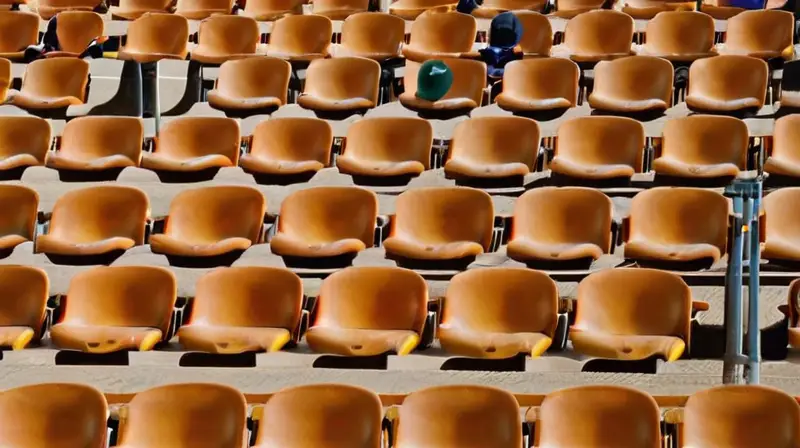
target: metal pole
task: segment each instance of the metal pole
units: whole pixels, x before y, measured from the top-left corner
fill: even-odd
[[[762,191],[762,185],[760,180],[751,185],[752,219],[749,225],[750,247],[749,274],[748,291],[749,295],[748,306],[748,331],[747,335],[748,347],[748,363],[745,375],[746,383],[751,384],[758,384],[760,380],[760,369],[761,353],[759,315],[759,296],[760,282],[759,278],[760,270],[760,239],[759,216]]]
[[[743,237],[743,250],[742,254],[743,260],[749,260],[751,251],[750,249],[751,245],[751,241],[749,229],[749,225],[751,224],[753,213],[753,203],[749,194],[749,192],[745,192],[743,199],[743,217],[742,221],[744,226]],[[742,263],[746,266],[748,263]]]
[[[743,199],[734,186],[733,191],[733,208],[734,212],[731,245],[731,251],[726,275],[725,308],[726,347],[723,366],[723,384],[743,384],[742,354],[743,338],[742,297],[742,255],[743,243],[742,239],[743,221],[742,217],[743,207]]]

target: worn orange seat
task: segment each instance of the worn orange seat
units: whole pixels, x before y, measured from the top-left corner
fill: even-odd
[[[149,241],[153,252],[173,256],[194,258],[219,256],[233,252],[243,252],[252,245],[262,242],[262,231],[264,216],[266,212],[266,201],[261,192],[251,186],[213,186],[184,190],[173,198],[164,227],[164,234],[152,234]]]
[[[391,235],[383,242],[387,255],[417,260],[457,260],[476,256],[489,251],[493,233],[494,209],[491,197],[484,191],[466,187],[433,187],[411,189],[401,194],[396,201],[395,215],[392,220]]]
[[[560,109],[567,109],[577,106],[579,86],[580,70],[577,64],[567,58],[538,58],[511,62],[505,67],[502,88],[502,92],[494,99],[500,108],[519,113],[532,113]]]
[[[693,303],[690,289],[679,275],[664,271],[642,268],[618,268],[604,270],[590,275],[580,282],[577,295],[578,309],[574,323],[570,329],[569,336],[574,350],[580,354],[603,358],[625,360],[641,360],[656,356],[668,361],[674,361],[680,358],[690,345],[691,316]]]
[[[88,385],[63,383],[43,383],[7,389],[0,396],[0,416],[4,423],[0,428],[0,446],[36,448],[100,447],[107,443],[107,419],[109,414],[107,402],[102,392]]]
[[[419,70],[421,64],[413,62],[406,62],[404,81],[405,90],[398,98],[401,104],[406,108],[423,113],[431,114],[440,113],[450,113],[456,111],[469,111],[481,106],[487,78],[487,71],[486,64],[481,61],[451,58],[442,60],[453,73],[453,82],[450,88],[443,97],[435,101],[430,101],[417,96],[417,81]]]
[[[745,8],[730,6],[732,0],[710,0],[708,1],[704,1],[701,5],[700,11],[709,15],[716,20],[727,20],[745,11]]]
[[[670,120],[664,125],[661,153],[653,162],[653,169],[657,174],[683,178],[710,178],[733,177],[746,168],[749,139],[748,129],[744,121],[731,117],[707,115],[695,115],[687,117]]]
[[[427,318],[428,291],[426,282],[419,274],[407,269],[392,267],[349,267],[333,273],[323,281],[317,302],[317,318],[305,335],[309,347],[316,352],[346,356],[373,356],[394,352],[400,355],[407,355],[418,346]]]
[[[119,7],[110,7],[112,18],[119,20],[120,19],[133,21],[138,19],[148,13],[164,13],[169,12],[173,0],[119,0]]]
[[[524,57],[546,57],[550,55],[553,41],[553,34],[552,27],[548,18],[544,15],[534,11],[524,10],[516,10],[514,13],[522,25],[523,31],[518,47],[523,53]]]
[[[455,129],[450,145],[449,156],[444,166],[445,175],[450,178],[493,179],[524,176],[534,171],[539,151],[540,138],[539,127],[535,120],[513,116],[473,117],[458,124]]]
[[[697,392],[689,396],[683,411],[683,423],[679,433],[683,441],[681,446],[703,448],[726,446],[751,446],[790,447],[795,445],[800,438],[800,406],[794,397],[776,388],[759,385],[724,385]]]
[[[654,56],[677,62],[689,62],[699,59],[716,55],[714,19],[708,15],[697,11],[669,11],[660,13],[647,23],[645,34],[646,41],[639,54]]]
[[[339,171],[354,176],[377,177],[408,176],[417,176],[429,169],[433,142],[433,128],[427,120],[409,117],[377,117],[356,121],[349,127],[342,154],[337,157],[336,164]]]
[[[260,33],[257,21],[250,17],[234,15],[214,15],[200,22],[198,33],[198,44],[191,52],[190,59],[205,64],[219,64],[231,60],[254,56],[260,40]]]
[[[599,10],[606,3],[605,0],[559,0],[555,10],[549,15],[565,19],[571,19],[583,13],[595,10]]]
[[[328,186],[304,189],[294,192],[285,198],[281,205],[277,231],[270,241],[270,246],[273,253],[284,257],[317,258],[352,255],[373,246],[378,207],[377,196],[371,191],[357,187],[340,187]]]
[[[782,58],[789,60],[794,57],[794,17],[791,12],[779,10],[750,10],[741,13],[729,19],[726,31],[726,39],[722,52],[729,54],[741,54],[764,59]]]
[[[49,295],[49,282],[47,274],[43,269],[31,266],[4,265],[0,267],[0,347],[4,347],[19,350],[26,348],[31,342],[38,343],[42,335],[42,331],[45,318],[46,306]],[[8,443],[0,434],[0,443]]]
[[[100,0],[39,0],[37,6],[37,12],[42,19],[47,20],[63,12],[72,11],[80,11],[91,12],[100,5]]]
[[[58,151],[49,155],[47,159],[47,166],[56,169],[74,171],[99,171],[139,166],[141,158],[144,133],[142,120],[134,117],[101,116],[88,116],[71,120],[65,127],[62,133]]]
[[[292,61],[309,61],[328,57],[333,33],[333,25],[329,18],[318,15],[289,15],[274,22],[270,35],[270,40],[266,51],[266,55]]]
[[[262,417],[259,422],[254,448],[288,447],[365,448],[382,448],[382,431],[383,411],[381,401],[375,393],[359,387],[342,384],[314,384],[285,388],[272,395],[263,407]]]
[[[631,56],[609,61],[601,61],[594,67],[594,87],[589,97],[589,104],[594,109],[624,114],[631,114],[647,112],[664,112],[671,106],[673,93],[673,66],[668,60],[649,56]]]
[[[10,60],[6,59],[0,58],[0,103],[5,101],[8,90],[11,88],[13,80],[12,73],[12,64]]]
[[[592,10],[579,14],[567,22],[564,33],[564,46],[570,58],[575,61],[589,63],[632,55],[632,42],[634,31],[634,20],[626,14],[615,10]]]
[[[409,44],[402,47],[403,54],[408,60],[420,63],[430,59],[469,57],[474,57],[473,46],[477,31],[477,23],[474,17],[457,12],[443,12],[445,13],[426,14],[421,16],[412,23]]]
[[[382,61],[400,56],[405,36],[405,22],[399,17],[384,13],[374,12],[361,12],[348,16],[342,26],[341,43],[337,50],[337,56],[357,56]]]
[[[123,252],[135,246],[144,244],[146,222],[149,217],[149,202],[146,194],[138,188],[111,184],[88,187],[70,191],[60,196],[54,206],[48,232],[37,237],[35,252],[58,256],[108,256],[116,259]]]
[[[618,178],[630,178],[635,173],[642,171],[645,142],[645,132],[641,123],[630,118],[622,117],[595,117],[573,118],[562,123],[557,130],[557,137],[554,157],[550,163],[550,168],[553,173],[573,178],[597,181]]]
[[[312,61],[308,67],[303,93],[298,97],[297,102],[303,108],[321,112],[361,111],[372,108],[378,105],[381,70],[380,64],[372,59],[357,57],[343,57],[328,59],[320,59]]]
[[[56,33],[61,50],[44,53],[46,57],[79,57],[94,40],[103,40],[104,32],[104,24],[102,16],[92,11],[65,11],[58,14],[58,20]]]
[[[578,187],[546,187],[531,190],[522,195],[515,203],[510,240],[507,247],[507,253],[510,258],[525,263],[540,261],[568,261],[586,259],[596,260],[604,254],[609,253],[613,246],[611,235],[613,205],[610,199],[598,190]]]
[[[660,413],[658,403],[649,395],[631,387],[611,385],[593,385],[568,388],[547,394],[538,412],[535,424],[539,447],[620,447],[657,448],[661,446]],[[533,407],[528,412],[528,417],[533,419]]]
[[[437,336],[444,350],[451,354],[471,357],[496,359],[509,358],[522,354],[538,357],[550,347],[557,326],[558,314],[558,290],[555,282],[542,272],[521,268],[484,268],[466,271],[454,276],[449,284],[445,295],[441,321],[437,330]]]
[[[278,351],[297,336],[301,319],[301,309],[303,301],[303,286],[300,278],[289,270],[269,267],[236,267],[217,269],[204,275],[198,280],[188,321],[178,329],[179,343],[187,350],[223,354],[231,354],[262,351],[271,352]]]
[[[623,6],[622,11],[637,20],[651,20],[661,12],[673,12],[694,11],[696,4],[692,2],[685,2],[666,0],[627,0]]]
[[[0,57],[14,61],[21,61],[24,57],[25,49],[29,46],[37,44],[39,39],[39,16],[31,12],[13,11],[0,11]]]
[[[119,440],[117,445],[121,448],[133,448],[147,446],[168,446],[174,448],[242,447],[247,445],[247,404],[244,395],[236,389],[227,385],[207,383],[189,383],[187,384],[173,384],[152,388],[136,394],[122,411]]]
[[[191,20],[203,20],[215,15],[227,15],[231,14],[234,3],[232,0],[177,0],[175,6],[175,13]]]
[[[351,15],[367,11],[369,4],[369,0],[314,0],[313,5],[313,14],[325,16],[333,20],[345,20]]]
[[[760,228],[760,236],[763,243],[761,255],[764,259],[777,261],[800,262],[800,242],[797,237],[800,233],[800,223],[797,219],[798,207],[800,203],[800,188],[781,188],[773,191],[764,197],[763,202],[765,214],[763,218],[765,225]]]
[[[182,60],[186,59],[188,52],[189,26],[188,21],[185,17],[171,14],[146,12],[129,24],[126,41],[118,53],[118,58],[124,60],[132,60],[142,63],[155,62],[164,59],[173,59]]]
[[[728,202],[722,195],[714,191],[695,188],[679,188],[659,187],[638,193],[631,202],[630,214],[625,223],[625,243],[624,254],[625,258],[645,262],[650,261],[689,262],[707,259],[715,263],[726,253],[727,244],[729,207]]]
[[[83,104],[85,99],[87,86],[89,81],[89,63],[84,60],[76,58],[55,58],[34,61],[27,65],[23,79],[21,90],[13,93],[9,92],[11,97],[9,103],[24,109],[41,110],[65,108],[69,106]]]
[[[548,3],[543,0],[486,0],[479,6],[470,13],[477,18],[491,19],[501,13],[511,11],[522,11],[539,12],[543,10]]]
[[[36,191],[22,185],[0,184],[0,210],[4,211],[0,216],[0,257],[4,257],[10,254],[17,245],[33,240],[37,221],[39,197]]]
[[[706,111],[718,113],[733,113],[751,110],[756,112],[765,105],[768,80],[768,64],[763,60],[745,55],[721,55],[695,61],[691,66],[689,72],[689,86],[686,98],[686,104],[690,110],[700,112]]]
[[[518,403],[514,396],[507,391],[493,387],[478,385],[446,385],[426,388],[409,394],[405,399],[399,409],[396,422],[397,429],[394,446],[398,448],[408,448],[421,446],[502,448],[522,446],[522,426]]]
[[[249,152],[241,156],[240,166],[247,172],[259,175],[293,175],[305,173],[314,173],[330,165],[333,135],[331,126],[324,120],[306,117],[288,117],[265,120],[258,124],[253,131]]]
[[[800,177],[800,146],[797,145],[800,140],[800,115],[793,114],[782,117],[775,121],[773,132],[773,145],[763,168],[765,172],[774,175],[789,177]]]
[[[302,8],[304,3],[304,0],[248,0],[244,9],[244,15],[255,19],[259,21],[274,21],[289,15],[301,15],[303,12]]]
[[[61,321],[50,328],[50,339],[59,348],[98,354],[129,350],[149,351],[167,335],[177,292],[177,284],[174,274],[166,268],[147,266],[103,267],[83,271],[73,277],[66,296],[64,309]]]
[[[796,279],[789,285],[787,310],[788,326],[788,342],[789,346],[796,348],[800,347],[800,327],[798,327],[798,322],[800,319],[800,304],[798,304],[798,297],[800,297],[800,280]]]
[[[229,60],[221,65],[214,89],[207,93],[207,98],[210,105],[216,109],[239,111],[249,111],[266,108],[277,108],[287,103],[287,97],[289,82],[291,75],[291,65],[287,62],[278,58],[264,57],[250,57],[243,59]]]
[[[389,4],[389,10],[390,14],[395,15],[409,21],[414,21],[424,13],[429,12],[443,12],[455,9],[457,3],[452,0],[399,0]]]
[[[239,125],[235,119],[221,117],[180,117],[163,124],[156,139],[153,152],[144,152],[141,164],[143,168],[159,171],[176,172],[195,172],[211,168],[230,167],[237,165],[240,151],[240,136]]]
[[[51,144],[51,126],[45,119],[33,116],[2,116],[0,120],[0,176],[9,170],[22,169],[29,166],[40,166],[44,164]]]

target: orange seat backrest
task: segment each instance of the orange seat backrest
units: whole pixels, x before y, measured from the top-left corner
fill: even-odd
[[[800,188],[795,187],[791,188],[783,188],[772,191],[763,198],[763,209],[765,213],[764,221],[765,225],[760,228],[760,237],[762,241],[766,241],[767,237],[771,240],[792,242],[800,236],[800,226],[797,225],[800,202]]]
[[[781,117],[775,121],[773,132],[773,146],[769,155],[771,157],[796,163],[800,163],[800,115],[793,114]]]
[[[374,12],[364,12],[350,15],[342,24],[341,45],[352,51],[366,54],[375,53],[398,54],[405,37],[405,22],[401,18],[386,13]]]
[[[144,53],[150,53],[172,55],[185,55],[189,38],[189,27],[188,20],[184,17],[177,15],[165,13],[146,13],[139,18],[129,23],[125,48],[129,50]]]
[[[270,37],[269,46],[272,51],[294,54],[326,54],[331,43],[333,31],[331,20],[324,16],[316,15],[290,15],[274,22]]]
[[[433,128],[428,120],[412,117],[375,117],[356,121],[349,127],[343,151],[349,158],[391,162],[398,162],[415,160],[423,164],[426,170],[430,168],[430,161],[433,142]]]
[[[490,164],[523,163],[533,172],[539,149],[540,138],[539,127],[536,121],[528,118],[512,116],[477,117],[466,120],[458,124],[455,129],[450,146],[449,159],[465,159],[478,164]]]
[[[601,61],[594,67],[595,79],[594,88],[589,98],[590,105],[594,95],[625,101],[663,100],[668,107],[672,104],[673,81],[674,68],[668,60],[650,56],[631,56],[608,61]]]
[[[3,265],[0,268],[0,327],[19,326],[29,327],[35,331],[33,340],[38,340],[41,336],[42,325],[44,321],[47,301],[49,294],[49,278],[43,269],[31,266]],[[2,443],[2,436],[0,436],[0,443]]]
[[[616,10],[598,10],[583,12],[567,22],[564,33],[564,44],[572,53],[601,55],[626,53],[630,52],[634,31],[634,20],[628,15]]]
[[[749,10],[741,13],[729,19],[726,34],[725,47],[729,50],[751,52],[782,52],[793,46],[795,25],[792,12],[779,10]]]
[[[505,67],[503,82],[503,94],[514,97],[541,100],[555,98],[563,98],[569,101],[572,106],[576,106],[579,88],[580,70],[577,64],[567,58],[538,58],[511,62]]]
[[[522,52],[526,54],[545,56],[549,56],[553,41],[553,36],[552,27],[548,18],[544,15],[534,11],[513,11],[522,25],[523,33],[519,45]]]
[[[104,24],[102,16],[94,12],[88,11],[65,11],[58,14],[58,19],[56,33],[61,50],[67,52],[80,54],[85,50],[93,40],[104,35]]]
[[[696,61],[690,66],[689,75],[689,88],[688,95],[695,95],[728,101],[746,98],[755,98],[759,100],[759,104],[763,105],[766,100],[766,95],[769,69],[767,63],[760,59],[748,56],[738,55],[721,55]]]
[[[39,37],[39,16],[31,12],[13,11],[0,11],[0,53],[12,53],[24,51],[28,46],[37,44]]]
[[[667,121],[663,129],[663,136],[661,156],[678,160],[690,164],[703,164],[732,163],[742,170],[746,169],[749,135],[747,126],[744,121],[733,117],[710,115],[693,115]]]
[[[156,144],[154,152],[163,156],[178,160],[189,159],[216,154],[222,155],[228,158],[234,166],[238,163],[241,142],[239,125],[237,121],[231,118],[223,117],[180,117],[163,124],[155,140]]]
[[[19,115],[21,116],[0,116],[0,154],[3,158],[23,154],[29,154],[36,158],[39,163],[43,164],[51,143],[51,128],[48,121],[40,117]]]
[[[0,236],[15,235],[19,235],[29,240],[33,239],[37,220],[39,197],[36,191],[30,188],[20,185],[0,185],[0,210],[5,210],[0,215]]]
[[[652,53],[662,55],[699,54],[710,52],[714,48],[715,31],[713,18],[705,13],[694,11],[665,11],[657,14],[654,18],[647,22],[646,29],[646,48]]]
[[[308,67],[306,74],[306,81],[303,94],[327,99],[344,101],[349,99],[358,98],[367,99],[377,106],[381,73],[380,63],[370,59],[358,57],[338,57],[334,58],[313,60]]]
[[[556,157],[561,157],[581,163],[595,165],[609,165],[622,164],[630,166],[637,172],[642,171],[645,142],[645,133],[641,122],[626,117],[592,116],[572,118],[564,122],[558,127],[555,153]]]
[[[445,12],[433,14],[423,14],[414,21],[411,27],[410,40],[409,45],[431,52],[460,53],[471,52],[477,31],[477,23],[475,18],[470,15],[457,12]]]
[[[249,57],[242,59],[225,61],[219,68],[219,75],[216,82],[216,89],[224,95],[234,98],[257,98],[274,97],[279,99],[282,104],[286,104],[289,82],[291,75],[291,66],[288,62],[281,59],[269,57]]]
[[[59,152],[74,159],[89,161],[95,159],[115,155],[123,155],[138,165],[141,159],[144,136],[144,129],[142,119],[134,117],[108,116],[86,116],[74,119],[68,122],[62,132],[61,141]]]
[[[198,45],[215,54],[229,55],[248,54],[255,54],[260,38],[259,26],[255,19],[246,16],[230,15],[214,15],[200,22],[198,33]]]
[[[308,117],[285,117],[266,120],[259,123],[253,131],[250,153],[254,157],[277,160],[296,161],[316,160],[326,166],[330,165],[330,158],[333,141],[333,130],[326,120]]]
[[[23,78],[21,92],[32,97],[43,98],[75,97],[83,102],[86,98],[86,90],[89,79],[89,63],[83,59],[73,58],[56,58],[37,60],[28,64]]]

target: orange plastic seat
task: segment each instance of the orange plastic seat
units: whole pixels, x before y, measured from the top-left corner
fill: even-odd
[[[645,142],[645,132],[641,123],[630,118],[593,116],[573,118],[562,123],[557,130],[557,137],[554,157],[550,163],[550,168],[553,173],[573,178],[597,181],[621,178],[630,178],[635,173],[642,171]]]
[[[190,20],[203,20],[215,15],[227,15],[231,14],[234,3],[232,0],[177,0],[175,9],[175,13],[184,17]]]
[[[491,19],[501,13],[511,11],[543,11],[548,2],[541,0],[486,0],[479,6],[470,13],[477,18]]]
[[[4,423],[0,428],[0,446],[9,447],[44,448],[99,447],[106,445],[108,409],[106,399],[102,392],[89,385],[61,383],[43,383],[7,389],[0,396],[0,416]]]
[[[520,41],[518,45],[525,57],[549,57],[553,42],[553,34],[552,27],[548,18],[544,15],[534,11],[522,10],[516,10],[514,13],[522,25],[523,33]]]
[[[65,11],[58,14],[58,21],[56,33],[61,50],[45,53],[46,57],[78,57],[84,52],[91,42],[104,36],[104,24],[102,16],[92,11],[79,11]]]
[[[649,112],[664,112],[671,106],[673,93],[673,66],[668,60],[649,56],[631,56],[609,61],[601,61],[594,67],[594,88],[589,97],[589,104],[594,109],[624,114],[631,114]]]
[[[148,13],[168,13],[172,4],[172,0],[119,0],[119,6],[115,8],[111,7],[112,18],[119,20],[128,20],[133,21],[138,19]]]
[[[0,268],[0,347],[9,348],[19,350],[26,348],[31,342],[38,343],[41,337],[45,316],[46,306],[49,295],[49,281],[46,273],[43,269],[31,266],[3,265]],[[0,429],[0,444],[8,443],[2,438],[2,429]]]
[[[124,60],[132,60],[142,63],[155,62],[164,59],[173,59],[182,60],[186,59],[188,53],[189,27],[188,21],[185,17],[171,14],[146,12],[129,24],[126,41],[118,53],[118,58]]]
[[[686,98],[686,104],[690,110],[698,112],[708,111],[718,113],[732,113],[746,111],[757,111],[765,105],[769,71],[767,63],[763,60],[749,56],[737,55],[721,55],[695,61],[691,66],[689,72],[689,86]]]
[[[631,202],[630,215],[626,220],[624,257],[638,261],[685,262],[708,260],[715,264],[726,252],[727,246],[729,208],[728,201],[720,194],[714,191],[695,188],[677,188],[659,187],[638,193]]]
[[[167,335],[177,294],[177,284],[174,274],[166,268],[147,266],[95,267],[77,274],[71,280],[61,321],[50,328],[50,339],[59,348],[99,354],[130,350],[149,351]]]
[[[373,108],[378,105],[381,68],[379,63],[371,59],[356,57],[343,57],[328,59],[320,59],[312,61],[307,69],[305,86],[302,94],[298,97],[297,102],[303,108],[321,112],[329,112],[360,111]]]
[[[345,20],[351,15],[363,12],[367,12],[369,5],[369,0],[315,0],[313,3],[313,14],[325,16],[333,20]]]
[[[247,172],[257,175],[266,175],[281,176],[314,173],[330,165],[333,136],[331,127],[325,120],[305,117],[288,117],[265,120],[258,124],[253,131],[249,152],[241,156],[239,165]]]
[[[38,44],[39,34],[39,16],[31,12],[13,11],[0,11],[0,57],[14,61],[23,60],[25,49],[29,46]]]
[[[558,290],[555,282],[542,272],[521,268],[482,268],[463,272],[453,277],[448,286],[444,301],[441,322],[437,330],[437,336],[444,350],[452,354],[471,357],[496,359],[509,358],[522,354],[538,357],[550,347],[557,326],[558,314]]]
[[[458,124],[455,129],[450,146],[449,156],[444,166],[445,173],[449,178],[494,179],[524,176],[534,171],[539,150],[540,136],[538,123],[531,119],[513,116],[471,118]]]
[[[134,117],[100,116],[85,116],[69,121],[63,130],[58,151],[49,155],[47,159],[47,166],[55,169],[73,171],[88,171],[92,172],[138,166],[141,158],[144,135],[144,130],[142,120]]]
[[[409,44],[402,47],[403,54],[408,60],[420,63],[430,59],[469,57],[474,56],[473,47],[477,31],[477,23],[474,17],[457,12],[443,12],[445,13],[426,14],[421,16],[412,23]]]
[[[453,73],[453,83],[447,93],[437,101],[430,101],[416,96],[418,72],[421,64],[406,61],[404,80],[405,90],[398,98],[401,104],[407,108],[425,114],[450,113],[457,111],[470,111],[482,105],[483,93],[487,78],[487,71],[486,64],[480,61],[463,59],[445,59],[443,61]]]
[[[389,9],[390,14],[395,15],[409,21],[414,21],[424,13],[429,12],[436,12],[436,13],[448,11],[455,9],[457,3],[452,0],[399,0],[390,4]]]
[[[247,186],[210,186],[182,191],[172,199],[163,234],[154,234],[150,236],[150,244],[153,252],[171,256],[195,258],[200,257],[213,257],[236,252],[242,253],[252,245],[262,242],[262,231],[264,216],[266,212],[266,199],[257,189]]]
[[[648,394],[629,387],[612,385],[593,385],[568,388],[547,394],[538,412],[538,418],[535,423],[539,447],[620,447],[657,448],[661,446],[660,413],[657,402]]]
[[[682,437],[682,446],[688,447],[705,448],[725,446],[746,446],[793,447],[800,438],[800,406],[795,398],[784,392],[775,388],[759,385],[724,385],[696,392],[687,399],[683,414],[683,423],[680,433]]]
[[[401,49],[405,36],[405,22],[400,18],[386,13],[370,12],[362,12],[348,16],[342,26],[341,43],[337,50],[337,55],[348,56],[355,56],[373,59],[380,62],[401,56]]]
[[[726,31],[726,38],[723,53],[734,54],[741,54],[764,59],[782,58],[788,60],[792,59],[794,55],[794,16],[790,11],[774,10],[751,10],[740,13],[729,19]]]
[[[567,58],[536,58],[510,62],[505,68],[503,77],[502,92],[496,97],[495,101],[502,109],[518,113],[531,113],[570,108],[577,106],[579,86],[580,70],[577,64]]]
[[[259,21],[274,21],[290,15],[302,15],[304,1],[300,0],[248,0],[244,9],[244,15],[255,19]]]
[[[749,138],[748,128],[743,121],[732,117],[707,115],[695,115],[667,121],[663,129],[663,134],[661,155],[654,160],[653,169],[656,174],[682,178],[702,179],[735,177],[746,167]]]
[[[484,191],[466,187],[434,187],[410,189],[398,196],[390,236],[383,242],[387,255],[417,260],[456,260],[473,257],[489,251],[493,233],[494,209],[491,197]]]
[[[124,419],[120,423],[119,448],[126,448],[166,446],[174,448],[184,448],[241,447],[247,445],[247,404],[244,395],[236,389],[227,385],[207,383],[189,383],[187,384],[174,384],[152,388],[134,395],[124,411]]]
[[[567,22],[564,33],[564,44],[572,60],[579,62],[595,62],[632,55],[632,42],[634,31],[634,20],[626,14],[615,10],[592,10],[579,14]]]
[[[20,169],[30,166],[40,166],[44,164],[51,144],[51,131],[50,124],[44,119],[33,116],[2,116],[0,120],[0,177],[11,170]]]
[[[274,394],[263,407],[263,416],[259,423],[254,448],[288,447],[305,448],[317,447],[336,448],[382,448],[382,429],[383,411],[381,401],[375,393],[359,387],[341,384],[313,384],[286,388]]]
[[[191,52],[190,59],[205,64],[221,64],[227,61],[254,56],[260,40],[260,33],[257,21],[250,17],[234,15],[214,15],[200,22],[198,33],[198,44]]]
[[[578,309],[574,323],[570,329],[569,336],[574,350],[580,354],[608,359],[631,360],[641,360],[656,356],[668,361],[675,361],[681,357],[690,345],[692,302],[691,290],[679,275],[664,271],[642,268],[616,268],[593,273],[580,282],[577,293]]]
[[[595,10],[599,10],[606,3],[605,0],[559,0],[555,10],[550,15],[565,19],[571,19],[583,13]]]
[[[507,253],[510,258],[525,263],[541,261],[569,261],[587,259],[596,260],[604,254],[609,253],[613,246],[611,231],[613,206],[611,200],[598,190],[578,187],[545,187],[527,191],[515,203],[510,240],[507,247]]]
[[[23,79],[21,91],[11,95],[9,103],[24,109],[43,110],[65,108],[69,106],[84,104],[89,77],[89,63],[84,60],[76,58],[55,58],[34,61],[27,65]]]
[[[671,11],[658,13],[652,20],[648,21],[645,32],[646,41],[639,54],[654,56],[677,62],[689,62],[699,59],[716,55],[714,19],[707,14],[695,11]]]
[[[60,196],[54,206],[48,232],[37,237],[36,242],[36,252],[50,255],[79,257],[94,256],[106,256],[116,258],[128,249],[144,244],[146,222],[149,217],[149,203],[147,195],[137,188],[111,184],[88,187],[70,191]]]
[[[217,269],[204,275],[198,280],[188,322],[178,329],[179,342],[186,350],[222,354],[230,354],[265,351],[272,352],[281,350],[298,332],[301,319],[301,309],[303,301],[303,286],[300,278],[289,270],[269,267],[236,267]]]
[[[800,115],[793,114],[782,117],[775,121],[773,132],[773,143],[771,151],[768,158],[764,164],[763,170],[771,175],[790,177],[795,178],[800,176],[800,146],[796,143],[800,141]]]
[[[317,301],[317,319],[305,334],[309,347],[316,352],[346,356],[374,356],[392,352],[406,356],[418,346],[427,318],[428,289],[425,280],[418,274],[410,270],[392,267],[350,267],[334,273],[324,280]]]
[[[181,117],[170,121],[162,126],[155,140],[155,146],[153,152],[144,152],[141,167],[157,171],[178,172],[195,172],[211,168],[230,167],[237,165],[240,151],[240,135],[239,126],[235,119],[219,117]]]
[[[760,228],[760,237],[764,242],[762,248],[762,258],[778,262],[782,261],[795,262],[800,261],[800,241],[796,238],[800,233],[800,226],[797,219],[798,207],[800,203],[800,188],[783,188],[773,191],[764,197],[763,202],[765,214],[763,218],[765,225]]]
[[[331,186],[310,188],[294,192],[285,198],[281,205],[277,231],[270,241],[270,246],[273,253],[284,257],[317,258],[352,255],[373,246],[378,207],[377,196],[371,191],[357,187],[337,187]]]
[[[287,103],[287,97],[289,81],[291,74],[291,65],[284,60],[268,57],[249,57],[244,59],[229,60],[221,65],[215,88],[207,93],[207,98],[210,105],[216,109],[239,111],[251,111],[267,108],[277,108]]]
[[[396,437],[394,446],[398,448],[409,448],[422,446],[502,448],[522,446],[521,420],[518,401],[508,392],[494,387],[478,385],[446,385],[426,388],[409,394],[403,402],[398,412]]]
[[[8,90],[11,88],[13,80],[12,73],[12,63],[8,59],[4,59],[0,58],[0,103],[5,101]]]
[[[309,61],[328,57],[333,33],[333,25],[329,18],[317,15],[289,15],[274,22],[270,35],[270,40],[266,51],[266,55],[292,61]]]
[[[0,216],[0,257],[4,257],[10,254],[17,245],[33,240],[37,221],[39,197],[35,190],[21,185],[5,184],[0,184],[0,210],[4,211]]]
[[[339,171],[357,177],[361,176],[369,177],[416,176],[429,169],[433,142],[433,128],[427,120],[409,117],[377,117],[356,121],[349,127],[342,154],[337,157],[336,164]]]
[[[666,0],[627,0],[623,6],[622,11],[637,20],[651,20],[656,16],[662,12],[673,12],[694,11],[697,5],[692,2],[681,2]]]
[[[91,12],[100,5],[100,0],[39,0],[37,7],[38,14],[42,19],[47,20],[63,12],[72,11],[78,11]]]
[[[796,348],[800,347],[800,327],[798,327],[799,314],[798,299],[800,295],[800,280],[796,279],[789,284],[787,310],[786,315],[788,319],[788,345],[791,347]],[[765,227],[761,227],[762,230]]]

